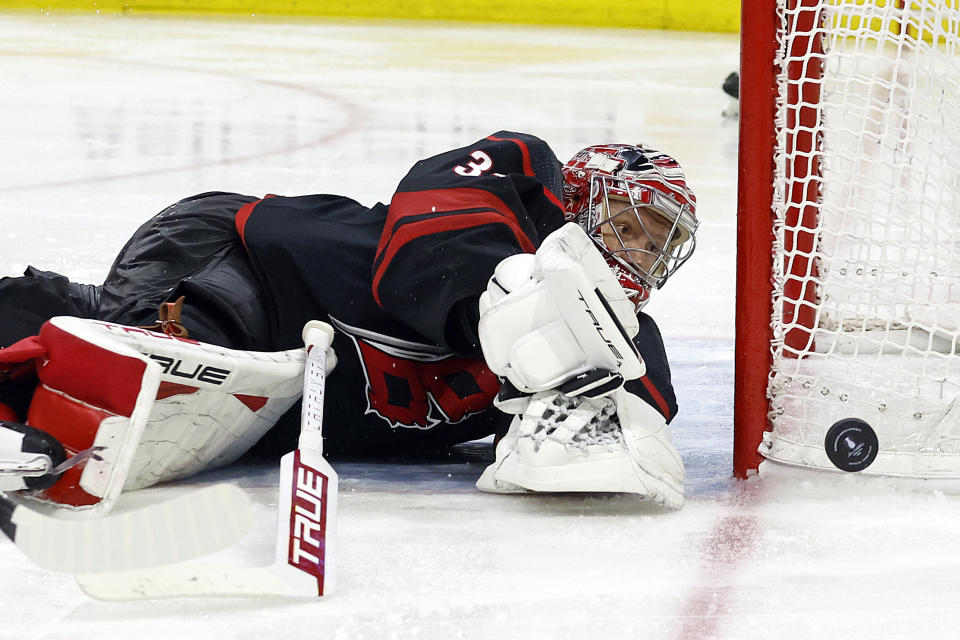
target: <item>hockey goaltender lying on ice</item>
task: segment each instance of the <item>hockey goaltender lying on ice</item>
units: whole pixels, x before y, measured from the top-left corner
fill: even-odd
[[[677,409],[659,328],[641,307],[691,255],[696,244],[695,198],[676,159],[641,145],[597,145],[582,150],[563,166],[545,142],[528,134],[503,131],[419,162],[402,179],[390,203],[366,207],[344,196],[255,197],[219,192],[184,198],[146,222],[123,247],[102,286],[84,285],[29,267],[23,277],[0,279],[0,460],[0,528],[31,557],[46,567],[87,573],[84,588],[103,597],[133,597],[121,587],[107,594],[97,578],[123,570],[139,595],[183,593],[183,566],[160,567],[232,544],[250,525],[247,498],[233,487],[215,487],[181,497],[176,505],[156,505],[108,516],[120,493],[228,464],[250,450],[288,452],[282,462],[277,562],[269,568],[223,570],[190,569],[194,593],[264,592],[317,595],[331,588],[333,537],[325,537],[336,512],[336,477],[321,453],[369,456],[443,447],[496,434],[496,457],[476,485],[489,492],[632,492],[672,509],[682,507],[684,469],[667,428]],[[146,558],[123,557],[118,553],[70,554],[70,550],[96,539],[123,547],[123,528],[154,527],[175,507],[184,533]]]

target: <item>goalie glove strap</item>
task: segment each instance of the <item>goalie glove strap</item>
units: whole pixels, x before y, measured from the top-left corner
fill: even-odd
[[[567,396],[581,396],[589,398],[598,398],[606,395],[621,387],[624,382],[623,377],[617,372],[601,369],[593,369],[573,377],[557,387],[558,391]]]

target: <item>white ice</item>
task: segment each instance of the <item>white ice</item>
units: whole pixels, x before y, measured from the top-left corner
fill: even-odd
[[[956,496],[921,484],[769,469],[747,484],[731,479],[736,165],[736,124],[720,116],[728,102],[719,85],[738,64],[738,39],[728,35],[444,24],[286,21],[249,16],[231,20],[5,13],[0,24],[0,158],[0,275],[18,275],[28,264],[64,273],[79,281],[99,282],[128,235],[149,216],[181,197],[208,190],[232,190],[254,195],[335,192],[369,203],[386,199],[413,161],[505,128],[535,133],[549,141],[562,159],[587,143],[642,141],[670,152],[682,162],[699,197],[701,229],[697,254],[649,307],[664,331],[681,408],[672,430],[688,469],[686,507],[668,513],[629,497],[499,496],[478,493],[472,485],[490,454],[488,445],[473,445],[442,461],[341,463],[339,584],[336,593],[320,601],[200,599],[105,604],[85,597],[69,575],[40,571],[5,540],[0,541],[0,638],[586,638],[952,638],[960,633],[960,514]],[[193,484],[233,480],[254,496],[263,523],[235,554],[254,565],[271,559],[277,467],[250,464],[197,478]],[[141,497],[160,500],[186,489],[182,484],[146,490]]]

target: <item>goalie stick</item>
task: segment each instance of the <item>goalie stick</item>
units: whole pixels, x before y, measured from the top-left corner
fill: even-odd
[[[194,596],[257,596],[270,595],[315,597],[329,594],[333,586],[338,477],[322,454],[322,426],[323,400],[326,372],[326,351],[332,341],[333,329],[326,323],[311,320],[304,328],[303,336],[307,352],[304,373],[302,412],[298,449],[283,456],[280,468],[277,538],[274,563],[264,567],[240,567],[206,561],[178,563],[145,571],[138,570],[81,574],[76,576],[78,584],[90,596],[104,600],[122,600]]]
[[[218,484],[194,491],[168,501],[96,519],[71,520],[46,514],[0,495],[0,529],[29,558],[44,569],[71,573],[132,570],[178,562],[217,551],[235,544],[249,532],[253,523],[251,503],[245,492],[231,484]]]

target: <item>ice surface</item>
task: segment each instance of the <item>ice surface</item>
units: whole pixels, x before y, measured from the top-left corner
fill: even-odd
[[[13,545],[0,541],[0,602],[6,611],[0,638],[537,638],[952,638],[960,632],[958,502],[950,492],[928,485],[774,469],[745,484],[731,480],[736,129],[720,116],[728,101],[719,86],[739,61],[736,37],[699,34],[407,23],[291,22],[250,17],[233,20],[19,14],[3,15],[0,205],[0,274],[18,274],[28,264],[99,282],[128,235],[149,216],[181,197],[208,190],[234,190],[250,194],[339,192],[369,203],[386,198],[414,160],[502,129],[529,131],[548,140],[562,159],[588,143],[641,141],[670,152],[682,162],[699,197],[702,224],[697,254],[648,308],[663,328],[681,406],[673,432],[688,469],[688,503],[681,512],[668,513],[628,496],[497,496],[478,493],[472,484],[491,455],[489,444],[471,444],[440,460],[341,461],[339,589],[324,601],[199,599],[105,604],[84,597],[69,576],[38,570]],[[249,463],[196,479],[194,485],[228,479],[251,491],[263,525],[227,557],[238,562],[268,564],[272,552],[277,466]],[[189,488],[182,484],[144,490],[138,500],[164,499]]]

